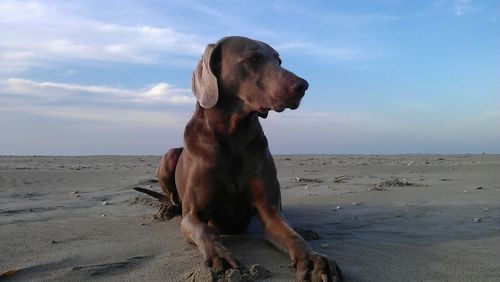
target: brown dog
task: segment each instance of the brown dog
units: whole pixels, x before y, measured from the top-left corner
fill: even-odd
[[[297,280],[338,281],[342,279],[342,273],[334,261],[313,251],[302,237],[288,225],[281,212],[280,186],[277,177],[275,165],[258,117],[266,118],[269,110],[280,112],[286,108],[297,109],[308,87],[308,82],[281,67],[281,61],[277,52],[266,43],[242,37],[226,37],[213,44],[208,45],[192,77],[192,89],[197,100],[195,113],[186,126],[184,136],[185,147],[172,149],[163,156],[157,171],[157,176],[164,195],[152,195],[163,199],[165,204],[162,212],[172,216],[181,211],[182,215],[181,229],[189,242],[196,244],[203,256],[205,265],[219,271],[239,266],[237,262],[221,242],[218,233],[237,233],[246,230],[252,216],[256,214],[264,226],[266,237],[270,242],[288,254],[297,269]],[[142,190],[150,195],[156,192]]]

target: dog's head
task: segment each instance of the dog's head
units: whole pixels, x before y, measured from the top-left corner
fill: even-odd
[[[215,44],[208,45],[201,60],[193,73],[192,82],[192,91],[203,108],[210,108],[219,103],[236,103],[241,107],[248,108],[259,113],[260,117],[266,117],[269,110],[280,112],[286,108],[295,109],[299,107],[300,102],[308,87],[307,81],[297,76],[291,72],[281,67],[281,60],[278,53],[266,43],[242,37],[233,36],[221,39]]]

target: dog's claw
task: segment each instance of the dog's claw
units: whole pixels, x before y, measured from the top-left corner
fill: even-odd
[[[204,265],[211,268],[218,273],[222,272],[230,268],[235,269],[239,267],[239,263],[233,257],[229,251],[225,247],[220,244],[216,244],[216,245],[213,251],[213,254],[209,255],[204,261]]]
[[[341,270],[338,266],[335,261],[323,255],[316,253],[312,252],[308,254],[297,263],[297,281],[310,281],[314,282],[318,281],[325,282],[338,282],[343,281],[343,275]]]

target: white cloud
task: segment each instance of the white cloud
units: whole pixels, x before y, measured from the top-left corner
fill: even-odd
[[[484,115],[485,117],[496,118],[500,117],[500,111],[488,111],[490,112],[485,112]]]
[[[402,122],[390,119],[377,113],[340,111],[336,112],[317,112],[301,108],[297,111],[286,111],[282,113],[272,113],[263,124],[264,129],[270,143],[271,151],[275,153],[301,152],[306,153],[373,153],[385,150],[383,140],[387,138],[387,133],[392,134],[391,138],[398,139],[405,134],[400,130],[406,128]]]
[[[331,24],[350,26],[354,25],[371,24],[379,22],[390,22],[401,21],[421,16],[420,14],[394,14],[372,13],[339,13],[335,10],[322,8],[316,9],[307,8],[315,5],[305,5],[300,2],[295,3],[291,1],[287,1],[283,2],[273,3],[272,6],[277,12],[284,14],[292,14],[297,17],[305,17],[309,21],[318,22],[324,24],[326,23]]]
[[[193,67],[203,51],[205,45],[228,33],[240,33],[272,41],[277,38],[281,39],[283,48],[322,58],[332,58],[337,60],[354,61],[374,58],[378,56],[369,48],[352,47],[353,42],[348,40],[340,46],[330,45],[321,38],[314,38],[311,43],[304,43],[308,37],[294,31],[268,29],[253,21],[233,15],[229,11],[224,12],[200,2],[177,3],[185,10],[193,16],[183,17],[174,15],[175,11],[157,13],[147,5],[124,3],[126,15],[132,15],[133,21],[122,15],[116,19],[109,15],[99,18],[102,11],[93,11],[98,8],[103,10],[113,6],[105,3],[54,1],[13,1],[5,0],[0,2],[0,66],[0,77],[8,77],[22,73],[36,66],[52,66],[65,63],[76,63],[80,60],[144,64],[157,64]],[[360,23],[376,21],[389,21],[400,20],[400,16],[382,15],[350,15],[323,13],[298,7],[289,8],[299,15],[306,13],[305,17],[329,23],[338,21],[355,26]],[[246,9],[249,5],[243,4],[232,9]],[[207,25],[200,30],[200,23],[206,21]],[[345,39],[345,32],[337,36]],[[356,44],[356,46],[366,46],[366,44]]]
[[[403,128],[405,125],[401,122],[397,120],[390,120],[380,114],[365,112],[317,112],[308,110],[290,111],[287,110],[283,113],[272,113],[266,123],[278,131],[285,130],[289,130],[289,126],[292,125],[297,129],[299,128],[305,132],[313,133],[316,132],[321,132],[328,135],[328,132],[360,133],[363,132],[371,135]]]
[[[291,50],[305,54],[325,58],[330,58],[335,60],[344,61],[356,61],[370,59],[376,57],[375,53],[370,51],[370,53],[360,49],[351,47],[344,47],[326,46],[318,43],[306,42],[287,42],[289,43],[277,44],[275,47],[276,50],[281,51]]]
[[[113,126],[118,125],[127,127],[132,131],[141,128],[168,128],[181,130],[191,114],[191,106],[188,111],[183,105],[193,105],[195,101],[189,89],[177,88],[163,82],[146,86],[141,89],[131,89],[103,86],[96,86],[51,82],[40,82],[24,79],[13,78],[0,81],[0,115],[6,118],[15,116],[36,125],[40,118],[49,118],[51,124],[46,126],[52,127],[67,121],[82,122],[86,124],[87,128],[100,125],[104,125],[113,131]]]
[[[146,99],[150,101],[166,101],[173,104],[194,104],[195,99],[192,96],[180,95],[184,93],[184,94],[191,93],[191,90],[187,89],[176,89],[169,85],[165,83],[159,83],[152,86],[148,89],[140,93],[140,99]]]
[[[0,45],[0,74],[15,73],[19,73],[32,67],[38,64],[34,60],[36,54],[31,50],[20,51],[12,50],[4,50]],[[0,36],[2,32],[0,28]]]
[[[475,6],[470,3],[473,1],[469,0],[455,0],[454,5],[455,15],[457,16],[461,16],[465,14],[474,12],[480,10],[480,8]]]
[[[146,25],[129,25],[109,23],[82,17],[73,11],[67,10],[65,5],[55,5],[50,2],[26,1],[21,2],[7,1],[0,1],[0,8],[0,53],[0,74],[19,73],[41,63],[66,62],[77,59],[146,64],[179,64],[179,57],[188,57],[194,61],[201,53],[205,45],[196,36],[176,31],[167,27],[157,27]]]
[[[176,113],[160,112],[136,110],[102,109],[77,106],[49,106],[45,105],[31,106],[20,106],[0,107],[0,112],[8,112],[25,115],[26,114],[57,118],[59,121],[64,120],[73,120],[91,122],[100,122],[126,124],[132,128],[136,125],[144,126],[157,127],[165,126],[170,127],[182,128],[186,122],[189,116],[185,113],[180,114]]]
[[[273,153],[305,152],[310,153],[408,153],[416,152],[421,153],[456,153],[489,151],[497,152],[500,133],[497,129],[500,112],[496,110],[472,113],[463,118],[458,119],[453,117],[431,118],[431,122],[419,120],[419,117],[408,114],[392,112],[384,113],[378,110],[370,111],[365,110],[361,111],[334,109],[330,112],[318,112],[300,108],[296,111],[286,111],[282,113],[272,113],[262,123]],[[455,126],[460,122],[460,127]]]
[[[54,124],[66,120],[81,121],[91,124],[101,123],[126,125],[132,128],[142,127],[157,128],[182,128],[191,114],[191,106],[189,110],[181,105],[193,105],[195,102],[190,89],[177,88],[163,82],[146,86],[141,89],[129,89],[114,87],[85,85],[51,82],[40,82],[17,78],[12,78],[0,81],[0,114],[21,116],[26,120],[31,119],[33,124],[37,124],[37,119],[32,120],[29,116],[37,116],[55,118]]]
[[[190,89],[181,88],[177,88],[163,82],[151,85],[142,89],[137,90],[102,86],[93,86],[74,84],[50,82],[39,82],[25,79],[15,78],[0,81],[0,96],[13,97],[25,96],[31,99],[42,99],[46,101],[71,101],[78,100],[79,95],[84,94],[87,101],[91,99],[95,102],[114,102],[118,101],[122,103],[161,103],[177,105],[188,104],[194,104],[195,99],[192,96]]]

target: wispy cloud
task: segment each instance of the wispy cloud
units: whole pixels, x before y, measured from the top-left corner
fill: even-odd
[[[455,16],[460,16],[477,11],[478,11],[481,9],[477,6],[473,5],[471,0],[455,0],[454,5]]]
[[[372,135],[382,131],[388,131],[404,127],[404,124],[397,120],[390,120],[377,113],[349,111],[329,112],[313,111],[304,109],[299,111],[286,111],[283,113],[272,113],[266,123],[275,128],[274,130],[286,130],[290,133],[288,125],[293,124],[296,129],[301,128],[301,130],[309,131],[314,135],[318,132],[331,132],[335,134],[342,133],[352,132],[363,133]]]
[[[437,9],[442,7],[442,6],[446,5],[446,4],[448,0],[435,0],[431,1],[430,7],[433,9]]]
[[[233,10],[221,12],[215,3],[215,8],[202,2],[177,3],[193,15],[187,19],[167,14],[161,16],[174,19],[169,22],[142,20],[133,24],[126,21],[119,22],[112,18],[98,19],[91,13],[81,13],[70,2],[38,1],[7,1],[0,1],[0,60],[0,76],[7,77],[19,74],[34,67],[86,61],[97,61],[115,63],[150,64],[184,66],[194,66],[206,44],[230,32],[257,37],[263,40],[281,40],[283,47],[321,58],[331,58],[337,60],[355,61],[378,57],[369,49],[359,48],[367,44],[348,40],[338,44],[330,44],[335,38],[326,41],[322,38],[308,38],[307,34],[298,33],[294,30],[279,30],[273,27],[268,28],[257,21],[245,20],[232,14],[239,9],[260,9],[244,3]],[[408,17],[379,14],[360,14],[326,13],[313,9],[309,9],[288,4],[274,10],[285,15],[292,13],[303,21],[314,21],[327,24],[356,26],[360,24],[401,20]],[[199,31],[199,22],[192,20],[188,28],[182,28],[187,20],[200,17],[209,22]],[[146,9],[142,17],[148,19],[152,12]],[[340,36],[345,39],[345,31]],[[106,5],[102,4],[100,8],[105,9]]]
[[[286,111],[279,114],[273,112],[263,124],[267,136],[273,153],[303,152],[314,153],[346,153],[353,152],[353,148],[358,148],[357,153],[376,153],[386,150],[384,142],[380,142],[389,131],[394,139],[404,139],[404,134],[402,130],[406,132],[404,123],[397,120],[390,120],[376,113],[348,111],[330,112],[319,112],[306,109],[302,109],[298,111]]]
[[[357,48],[351,47],[342,47],[328,46],[318,43],[299,41],[295,42],[290,42],[286,43],[278,44],[273,47],[279,51],[286,51],[290,50],[296,53],[301,53],[306,55],[310,55],[321,58],[327,58],[340,61],[357,61],[371,59],[378,57],[376,53],[372,51],[371,52]]]
[[[191,107],[187,110],[183,105],[193,105],[195,101],[191,94],[189,89],[177,88],[163,82],[147,86],[141,89],[131,89],[103,86],[94,86],[52,82],[40,82],[16,78],[12,78],[0,81],[0,114],[4,117],[20,116],[38,119],[51,119],[53,124],[60,124],[67,121],[84,123],[88,127],[105,125],[111,128],[116,125],[127,127],[132,131],[142,128],[166,128],[181,130],[190,115]]]
[[[0,107],[0,112],[8,113],[25,114],[31,115],[57,118],[58,121],[71,120],[88,122],[109,123],[126,125],[131,127],[138,126],[158,127],[160,126],[182,128],[188,118],[188,114],[183,114],[163,112],[158,112],[142,110],[131,110],[105,109],[77,106],[50,106],[46,105],[30,106],[18,106]]]
[[[56,152],[67,144],[71,150],[62,152],[82,152],[79,147],[100,148],[99,152],[130,153],[129,148],[154,148],[153,153],[163,149],[165,142],[177,146],[182,143],[182,128],[192,113],[194,99],[188,87],[190,75],[206,44],[228,35],[242,35],[267,42],[281,53],[286,65],[293,64],[291,70],[308,78],[313,93],[298,111],[273,114],[262,122],[271,143],[284,152],[331,152],[339,147],[344,152],[427,152],[433,146],[449,153],[448,145],[461,141],[464,148],[482,148],[478,140],[487,140],[498,152],[498,113],[489,102],[498,90],[494,60],[500,53],[493,39],[498,28],[490,23],[497,17],[498,4],[475,0],[378,1],[357,5],[349,1],[251,1],[132,1],[0,0],[0,133],[0,148],[5,152],[39,152],[40,141],[51,140],[46,144]],[[449,16],[457,18],[453,24],[434,24],[449,22]],[[28,140],[31,150],[19,144]],[[160,134],[155,147],[149,145]],[[116,143],[128,144],[117,150]],[[95,136],[104,136],[101,140],[94,140]]]
[[[136,25],[128,25],[105,22],[81,17],[72,12],[64,11],[64,5],[52,5],[48,2],[28,1],[23,2],[3,1],[0,4],[0,39],[0,63],[2,67],[0,73],[16,73],[43,62],[50,63],[77,60],[91,60],[130,63],[149,64],[161,63],[166,64],[175,64],[179,62],[179,57],[197,58],[205,46],[196,36],[180,32],[168,27],[157,27],[146,24]]]
[[[194,104],[195,99],[191,96],[191,89],[177,88],[163,82],[150,85],[142,89],[129,89],[101,86],[93,86],[74,84],[51,82],[39,82],[25,79],[13,78],[0,81],[0,96],[15,98],[24,96],[33,99],[42,99],[46,102],[55,101],[74,101],[79,99],[80,95],[84,95],[85,100],[92,100],[96,102],[145,103],[160,103],[176,105],[189,104]]]
[[[291,1],[274,3],[272,6],[276,11],[285,14],[292,14],[298,17],[304,17],[309,21],[325,24],[348,25],[358,25],[391,22],[402,21],[421,16],[420,14],[394,14],[382,13],[344,12],[340,12],[329,9],[324,9],[324,4],[318,5],[313,4],[304,6],[302,2],[294,3]]]
[[[380,153],[410,153],[414,152],[425,153],[449,153],[464,152],[464,148],[468,147],[469,152],[480,152],[486,148],[479,146],[470,148],[470,144],[478,143],[478,136],[481,136],[481,144],[486,145],[500,138],[500,131],[496,130],[498,123],[499,111],[489,111],[476,115],[472,114],[462,119],[460,128],[455,126],[458,122],[455,118],[442,119],[438,122],[428,123],[423,123],[417,120],[410,120],[402,114],[394,114],[390,116],[377,112],[359,111],[318,112],[304,109],[297,111],[286,111],[282,113],[271,113],[267,120],[262,122],[273,153],[303,152],[312,153],[363,153],[367,154]],[[499,148],[495,144],[493,148]]]

